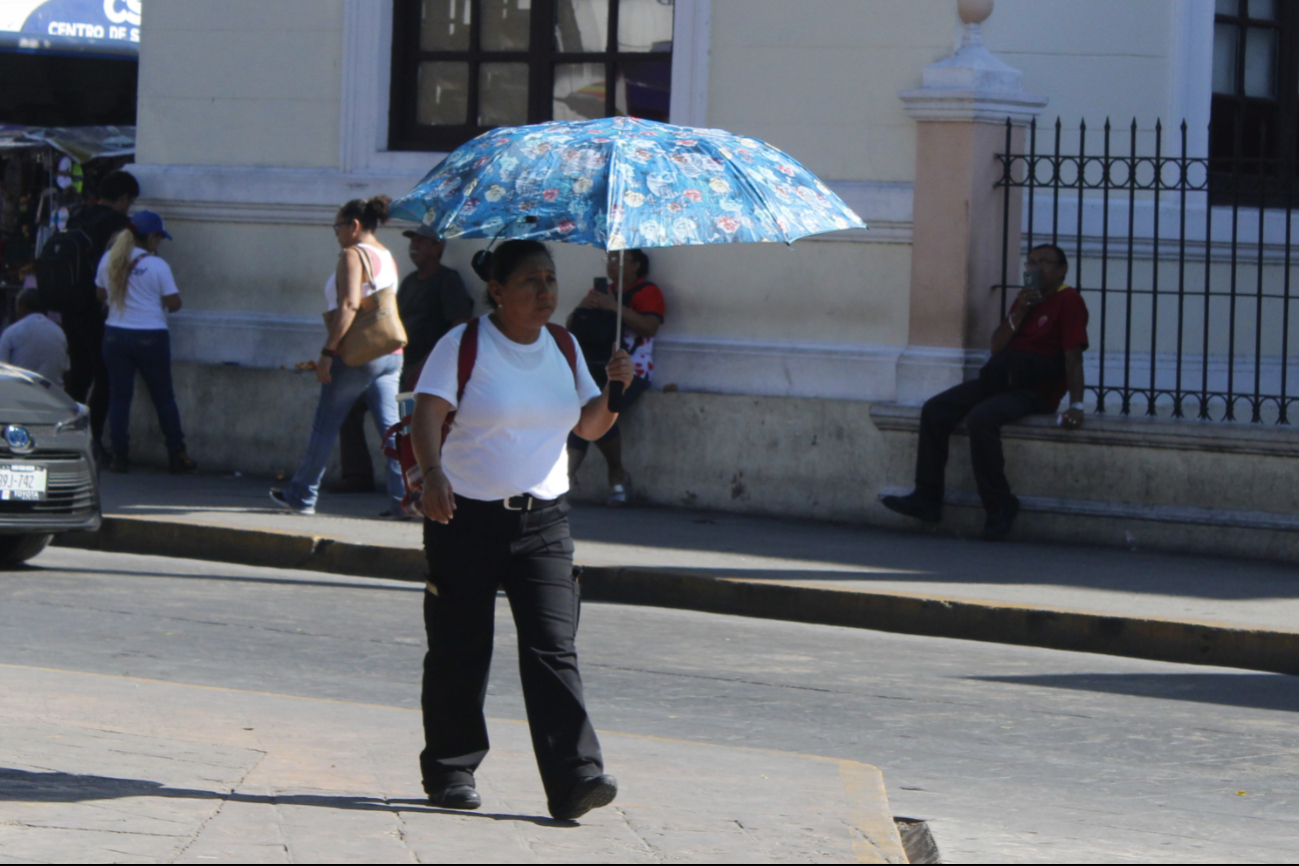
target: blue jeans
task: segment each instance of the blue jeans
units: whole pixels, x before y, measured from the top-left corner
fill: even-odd
[[[184,438],[172,383],[169,331],[165,330],[140,330],[106,326],[104,330],[103,355],[109,378],[110,395],[109,414],[110,438],[113,452],[126,454],[129,446],[129,419],[137,369],[144,380],[155,408],[168,452],[175,453],[184,450]]]
[[[314,507],[328,459],[342,424],[357,399],[364,395],[381,437],[399,420],[396,400],[403,356],[390,353],[359,367],[349,367],[336,358],[331,367],[331,383],[322,385],[307,450],[293,477],[283,490],[285,500],[298,507]],[[396,508],[405,494],[398,461],[389,458],[387,462],[387,487]]]

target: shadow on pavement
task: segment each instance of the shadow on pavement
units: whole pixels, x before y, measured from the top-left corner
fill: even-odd
[[[378,579],[340,575],[336,581],[313,580],[303,577],[280,577],[240,576],[221,574],[179,573],[117,569],[101,566],[92,569],[64,566],[45,566],[37,564],[23,567],[23,571],[83,574],[93,576],[112,575],[134,578],[155,578],[203,581],[237,582],[264,585],[316,586],[337,589],[360,589],[368,591],[376,590],[396,592],[423,592],[425,587],[423,574],[414,576],[408,585],[400,584],[396,585],[374,582]],[[380,578],[387,581],[392,578]]]
[[[1097,673],[965,677],[970,680],[1095,692],[1288,712],[1299,712],[1299,679],[1281,674],[1234,673],[1103,674]]]
[[[170,787],[156,781],[65,773],[56,771],[39,772],[0,767],[0,802],[16,801],[27,802],[66,803],[136,797],[154,797],[220,801],[273,805],[295,805],[347,810],[442,814],[448,814],[501,821],[517,821],[558,828],[577,827],[577,822],[556,820],[548,817],[518,814],[458,811],[436,808],[421,799],[385,799],[347,795],[256,795]]]

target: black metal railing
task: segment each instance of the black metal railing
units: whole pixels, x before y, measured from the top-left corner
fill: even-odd
[[[1292,216],[1297,192],[1293,161],[1258,159],[1222,160],[1188,154],[1188,126],[1182,122],[1172,154],[1167,154],[1163,123],[1141,132],[1135,119],[1128,130],[1116,132],[1107,119],[1097,142],[1082,122],[1063,147],[1064,128],[1057,119],[1050,149],[1039,153],[1039,129],[1034,122],[1026,132],[1025,153],[1015,153],[1009,119],[999,187],[1005,191],[1000,293],[1003,315],[1019,286],[1019,257],[1038,243],[1053,243],[1071,255],[1069,282],[1083,294],[1091,312],[1087,358],[1088,388],[1097,412],[1214,420],[1290,423],[1294,405],[1291,341],[1292,313],[1299,314],[1291,296]],[[1024,190],[1021,249],[1012,250],[1011,219],[1013,190]]]

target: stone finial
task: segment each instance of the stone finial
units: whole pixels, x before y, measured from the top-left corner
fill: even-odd
[[[991,16],[994,6],[994,0],[957,0],[958,16],[965,26],[962,43],[962,47],[983,46],[980,24]]]
[[[934,120],[958,120],[1005,121],[1009,116],[1016,122],[1026,122],[1039,113],[1046,103],[1046,98],[1025,93],[1022,84],[1022,73],[999,59],[984,47],[980,26],[992,13],[995,0],[958,0],[957,12],[965,27],[961,46],[952,56],[926,66],[922,75],[922,88],[901,93],[907,112],[917,119]]]
[[[958,14],[962,22],[968,25],[979,25],[991,15],[994,7],[994,0],[958,0]]]

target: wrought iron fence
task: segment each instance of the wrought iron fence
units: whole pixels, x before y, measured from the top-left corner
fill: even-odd
[[[1003,315],[1019,286],[1019,256],[1039,243],[1055,243],[1072,258],[1068,282],[1081,292],[1091,312],[1086,370],[1096,412],[1288,424],[1299,395],[1292,393],[1299,367],[1292,362],[1291,333],[1298,325],[1299,303],[1291,304],[1292,225],[1297,186],[1293,161],[1258,159],[1213,160],[1188,154],[1188,126],[1183,122],[1168,155],[1162,122],[1143,133],[1135,120],[1127,131],[1115,131],[1107,120],[1098,137],[1082,123],[1067,133],[1057,119],[1050,148],[1041,153],[1036,122],[1026,131],[1025,153],[1015,153],[1009,119],[999,184],[1005,196],[1000,293]],[[1012,250],[1012,193],[1024,195],[1021,248]]]

